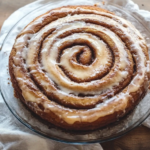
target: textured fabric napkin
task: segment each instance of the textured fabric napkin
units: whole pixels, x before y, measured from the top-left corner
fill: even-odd
[[[102,148],[100,144],[81,145],[72,145],[56,142],[39,136],[34,133],[27,128],[18,121],[11,113],[6,106],[1,96],[0,97],[0,150],[42,150],[40,149],[47,150],[102,150]],[[12,14],[4,23],[1,30],[0,35],[0,48],[4,39],[14,24],[28,12],[27,10],[31,11],[43,5],[43,0],[39,0],[32,3],[21,8]],[[139,10],[139,6],[130,0],[122,0],[124,1],[118,0],[108,0],[110,1],[124,7],[126,9],[132,12],[137,16],[150,28],[150,12],[143,10]],[[150,127],[150,116],[143,124],[148,127]],[[87,0],[87,1],[90,5],[91,0]]]

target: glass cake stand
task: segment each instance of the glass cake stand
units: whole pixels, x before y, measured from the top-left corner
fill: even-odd
[[[1,59],[0,66],[1,70],[0,77],[0,87],[2,96],[7,106],[14,116],[23,124],[31,130],[40,135],[50,139],[62,142],[76,144],[84,144],[100,142],[100,143],[115,139],[125,134],[134,128],[138,126],[147,118],[150,113],[150,107],[146,104],[150,104],[150,92],[143,98],[133,111],[123,118],[114,123],[95,131],[83,133],[72,133],[53,127],[46,123],[29,111],[23,103],[19,100],[14,97],[13,87],[8,79],[10,79],[8,68],[8,61],[10,52],[13,45],[16,37],[19,32],[30,22],[36,17],[52,8],[57,7],[64,5],[61,0],[57,0],[55,5],[54,1],[53,4],[49,1],[49,2],[45,1],[45,4],[43,1],[43,5],[34,10],[30,12],[26,15],[20,20],[15,25],[10,31],[3,43],[2,48],[0,54],[0,61]],[[131,12],[128,12],[123,8],[112,3],[108,3],[107,5],[103,6],[107,9],[128,20],[133,23],[142,34],[145,38],[149,47],[150,47],[150,33],[149,31],[139,18],[135,17]],[[69,2],[68,4],[74,5],[74,2]]]

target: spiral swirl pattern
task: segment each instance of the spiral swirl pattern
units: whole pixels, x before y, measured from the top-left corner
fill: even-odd
[[[129,22],[117,16],[110,12],[94,6],[67,6],[52,10],[38,17],[29,24],[25,28],[17,37],[9,59],[9,68],[12,82],[17,96],[25,102],[31,110],[32,110],[44,119],[62,128],[76,130],[91,130],[96,129],[114,121],[119,117],[121,117],[131,110],[145,94],[148,88],[148,74],[147,67],[149,63],[148,50],[145,41],[137,29]]]

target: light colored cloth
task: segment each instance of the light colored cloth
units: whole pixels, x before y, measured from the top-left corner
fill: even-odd
[[[47,150],[102,150],[101,144],[81,145],[71,145],[57,142],[38,136],[23,125],[13,116],[6,106],[1,96],[0,97],[0,150],[42,150],[40,149]],[[28,12],[27,10],[31,11],[43,5],[43,0],[40,0],[25,6],[21,8],[12,14],[5,22],[2,27],[0,35],[0,47],[5,37],[14,24]],[[146,23],[147,27],[149,27],[150,29],[150,12],[143,10],[139,10],[139,8],[136,4],[129,0],[122,0],[124,1],[118,0],[109,0],[121,6],[130,11],[131,11]],[[150,118],[148,118],[143,124],[149,127],[150,127]],[[87,4],[91,4],[91,0],[86,0]],[[13,18],[13,22],[11,21]]]
[[[73,145],[57,142],[41,137],[33,132],[31,131],[22,124],[14,117],[6,106],[0,94],[0,150],[103,150],[100,144],[99,143],[95,144],[85,145]]]

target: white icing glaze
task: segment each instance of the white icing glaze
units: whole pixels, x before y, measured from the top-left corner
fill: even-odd
[[[67,124],[73,124],[78,121],[81,122],[92,122],[97,120],[98,118],[112,114],[119,111],[123,111],[124,113],[130,99],[133,103],[134,101],[130,94],[130,93],[138,91],[145,80],[146,72],[149,72],[149,65],[146,69],[146,59],[140,44],[145,42],[139,32],[130,23],[119,17],[107,13],[90,10],[85,10],[92,13],[97,13],[97,15],[93,14],[82,14],[68,15],[50,23],[33,36],[28,34],[22,35],[16,40],[14,47],[16,48],[17,52],[13,59],[15,65],[13,65],[14,74],[21,90],[23,96],[26,101],[39,102],[43,100],[44,102],[45,111],[51,111],[64,120]],[[76,111],[73,109],[69,109],[59,105],[49,100],[36,86],[32,80],[28,78],[30,74],[21,72],[20,62],[20,58],[25,59],[27,66],[24,66],[25,69],[29,68],[31,74],[36,76],[39,73],[43,74],[42,69],[44,69],[47,73],[43,76],[37,76],[37,79],[41,80],[41,84],[47,91],[51,91],[55,95],[62,99],[66,98],[66,103],[71,96],[71,95],[67,96],[68,93],[72,93],[77,96],[79,93],[90,94],[94,94],[94,96],[87,98],[86,96],[87,101],[82,98],[77,98],[85,105],[89,99],[92,105],[92,103],[98,100],[100,94],[108,90],[113,94],[113,87],[117,85],[128,77],[129,73],[127,69],[130,65],[128,55],[123,43],[117,35],[107,28],[82,21],[83,19],[87,19],[100,21],[118,28],[123,32],[122,38],[125,37],[131,40],[135,44],[129,45],[130,51],[132,53],[137,52],[133,56],[136,62],[137,68],[137,73],[130,83],[126,88],[126,93],[122,92],[115,96],[109,99],[106,98],[104,102],[99,104],[94,108],[87,110],[80,110]],[[85,29],[87,28],[96,30],[109,36],[117,48],[118,58],[115,62],[111,71],[105,76],[102,79],[84,83],[77,83],[72,81],[61,72],[58,66],[60,65],[66,68],[70,72],[72,72],[76,76],[83,79],[95,75],[103,69],[108,62],[107,45],[101,40],[95,36],[85,32],[86,33],[75,33],[64,38],[56,38],[60,35],[70,30],[81,29]],[[72,62],[70,64],[70,58],[80,49],[72,48],[67,48],[61,56],[59,64],[57,60],[59,53],[59,47],[65,42],[74,41],[80,38],[89,41],[95,47],[96,57],[93,63],[88,66],[84,66],[84,71],[71,66],[83,65]],[[55,31],[48,37],[41,50],[42,66],[39,71],[38,62],[36,65],[34,58],[37,54],[37,49],[40,43],[42,35],[55,27]],[[42,17],[29,24],[22,33],[29,31],[34,31],[35,26],[44,21]],[[54,12],[68,12],[84,11],[83,8],[72,9],[68,8],[63,8],[60,10],[54,10]],[[72,96],[72,101],[75,105],[79,101],[73,101],[76,97]],[[58,85],[59,89],[58,91],[54,86],[53,81]],[[119,20],[118,22],[109,18],[112,17]],[[105,83],[107,77],[109,77],[109,83]],[[25,47],[25,43],[29,44],[28,48]],[[51,78],[45,81],[44,77]],[[30,41],[27,40],[32,37]],[[44,16],[50,15],[49,13]],[[28,88],[29,85],[32,89]],[[139,40],[138,35],[141,39]]]
[[[67,83],[69,81],[65,78],[67,77],[61,77],[61,79],[58,79],[56,76],[58,75],[56,74],[52,76],[52,72],[48,71],[48,69],[46,68],[52,69],[53,72],[55,68],[57,73],[58,73],[56,63],[57,65],[56,58],[58,56],[58,52],[54,52],[57,50],[50,50],[55,53],[50,53],[50,56],[47,56],[46,47],[50,47],[45,45],[44,52],[42,50],[42,56],[44,56],[42,60],[45,67],[48,66],[44,69],[47,70],[49,73],[49,75],[53,81],[54,80],[59,86],[61,84],[57,82],[59,81],[63,81],[63,79],[65,83],[72,85],[75,85],[75,83]],[[116,40],[115,42],[118,47],[118,48],[120,51],[120,62],[123,62],[121,63],[120,64],[120,69],[125,68],[127,63],[128,63],[127,56],[126,52],[120,49],[124,49],[123,45],[119,44],[121,43],[117,37],[116,37],[114,33],[110,33],[110,31],[106,30],[105,32],[107,35],[109,31],[110,37],[111,35],[114,40],[114,36]],[[75,26],[74,23],[71,27],[71,29],[75,29],[79,25],[81,27],[84,25],[85,28],[85,23],[81,23],[81,24],[75,22]],[[78,93],[73,91],[69,90],[71,89],[69,86],[69,89],[64,88],[63,91],[70,93],[78,94],[80,92],[82,92],[80,88],[79,90],[80,90]],[[73,40],[79,38],[74,36],[76,36],[74,33],[71,37],[67,37],[66,41],[68,41],[69,39]],[[63,38],[62,42],[58,40],[58,41],[55,46],[56,48],[63,43],[63,40],[65,41]],[[31,60],[30,64],[32,64],[32,60],[33,60],[31,53],[29,51],[29,56],[28,61]],[[47,44],[52,43],[52,42],[54,38],[53,36],[52,39],[51,37],[47,43]],[[115,85],[123,79],[122,77],[118,79],[121,79],[117,82],[117,78],[116,77],[115,84]],[[87,73],[82,71],[82,75],[84,78],[84,75],[90,76],[91,75],[87,75]],[[43,31],[41,31],[41,35],[39,32],[37,39],[43,34]],[[94,29],[95,26],[95,29],[98,28],[101,30],[100,27],[91,25]],[[70,29],[66,27],[65,27],[68,31]],[[94,45],[96,40],[92,42]],[[65,66],[68,66],[68,63],[66,63]],[[98,92],[101,93],[100,88]],[[95,47],[99,47],[97,44]],[[31,49],[31,52],[33,52],[33,49]],[[86,90],[88,94],[90,92]],[[93,92],[92,92],[92,94],[97,94]],[[62,90],[62,88],[64,87],[60,86]],[[87,84],[91,84],[91,83],[87,83]],[[89,85],[85,85],[85,87],[87,86]],[[101,27],[102,29],[104,28],[102,27]],[[60,32],[59,32],[60,34],[62,33]],[[98,49],[101,50],[101,48]],[[95,69],[94,72],[96,72]],[[94,83],[92,83],[92,84],[96,84]],[[92,67],[89,69],[90,70]],[[113,84],[112,87],[114,86]],[[69,26],[68,24],[67,26]],[[64,29],[64,27],[62,28]],[[62,31],[64,32],[66,31]],[[53,68],[52,66],[53,64]],[[95,82],[97,82],[96,80]],[[77,87],[76,89],[78,89]],[[55,25],[55,22],[54,23]],[[56,35],[57,37],[57,34]],[[104,59],[105,61],[105,58]],[[28,65],[28,62],[27,63]],[[47,63],[48,62],[50,63]]]

